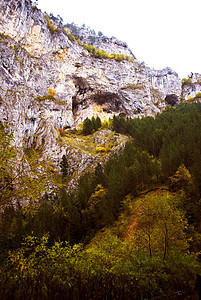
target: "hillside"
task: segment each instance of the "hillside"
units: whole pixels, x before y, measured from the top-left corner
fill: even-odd
[[[200,211],[201,179],[201,154],[200,150],[201,140],[200,128],[201,122],[201,104],[197,103],[179,104],[176,108],[170,108],[155,117],[128,119],[114,117],[110,129],[100,129],[86,136],[81,133],[70,132],[61,136],[59,143],[66,143],[77,154],[80,150],[94,159],[95,166],[80,176],[76,187],[72,190],[67,189],[68,179],[68,161],[62,156],[61,167],[61,175],[54,172],[49,165],[44,165],[33,150],[26,152],[26,162],[23,158],[23,173],[15,174],[18,170],[18,162],[15,150],[9,143],[12,139],[7,129],[1,127],[1,148],[0,163],[4,166],[1,170],[1,186],[0,195],[2,210],[0,222],[0,246],[1,252],[0,275],[0,299],[20,298],[33,299],[43,298],[52,299],[105,299],[109,297],[113,299],[165,298],[170,299],[196,299],[196,290],[194,290],[196,275],[200,273],[201,225]],[[48,183],[57,181],[57,189],[48,190]],[[27,205],[21,205],[19,200],[23,197],[30,200]],[[29,162],[29,176],[23,176]],[[111,155],[112,146],[117,150]],[[123,143],[123,148],[119,149],[119,142]],[[16,200],[15,206],[9,200]]]

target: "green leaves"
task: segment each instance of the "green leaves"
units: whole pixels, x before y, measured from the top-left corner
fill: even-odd
[[[163,193],[156,192],[160,195],[149,194],[139,203],[136,204],[136,210],[137,226],[136,231],[134,235],[135,244],[143,250],[144,250],[148,253],[150,257],[157,255],[163,254],[163,259],[165,260],[172,250],[181,250],[185,251],[188,247],[187,238],[184,232],[187,228],[187,221],[184,216],[182,212],[177,208],[174,202],[174,198],[167,193]]]
[[[15,167],[17,163],[17,151],[15,147],[10,145],[13,143],[13,138],[12,134],[10,134],[8,127],[3,125],[4,124],[0,123],[0,207],[6,204],[7,200],[8,199],[12,197],[13,193],[13,183],[17,175],[14,174]]]
[[[24,200],[28,201],[29,200],[35,201],[44,194],[44,192],[48,190],[48,186],[54,171],[50,162],[42,160],[41,154],[39,150],[31,149],[27,149],[23,147],[19,148],[13,146],[14,143],[12,134],[10,134],[8,128],[1,123],[0,124],[0,207],[3,207],[8,204],[12,203],[12,201]]]

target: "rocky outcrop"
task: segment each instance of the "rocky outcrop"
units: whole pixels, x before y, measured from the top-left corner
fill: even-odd
[[[200,94],[198,93],[201,93],[201,75],[197,73],[191,73],[187,79],[183,79],[182,86],[182,94],[181,96],[183,101],[188,101],[194,99],[196,101],[201,99],[195,99],[197,98],[201,98],[196,96]]]
[[[24,139],[28,147],[43,145],[45,155],[49,155],[55,163],[66,152],[66,148],[57,142],[59,127],[64,129],[75,127],[87,117],[98,116],[102,119],[108,119],[116,115],[132,117],[141,116],[153,116],[167,106],[165,100],[168,95],[175,95],[179,102],[182,92],[182,84],[177,74],[168,68],[160,71],[150,69],[137,61],[125,42],[118,41],[115,37],[109,38],[102,35],[91,34],[87,28],[79,28],[77,39],[61,24],[54,18],[45,17],[41,11],[31,5],[30,0],[0,0],[0,120],[7,123],[13,132],[17,144]],[[93,43],[93,48],[90,52],[82,44]],[[103,50],[108,54],[107,58],[102,57],[96,50]],[[191,90],[186,90],[184,98],[192,94]],[[112,56],[113,53],[120,56]],[[196,86],[196,91],[200,90]]]

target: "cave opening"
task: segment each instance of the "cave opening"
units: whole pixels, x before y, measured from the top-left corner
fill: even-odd
[[[166,94],[165,100],[169,105],[174,106],[178,104],[179,100],[178,101],[178,96],[175,94],[168,94],[167,96]]]

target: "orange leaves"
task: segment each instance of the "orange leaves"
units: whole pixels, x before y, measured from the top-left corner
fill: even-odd
[[[48,92],[51,96],[55,96],[56,94],[56,90],[50,88],[49,87]]]

